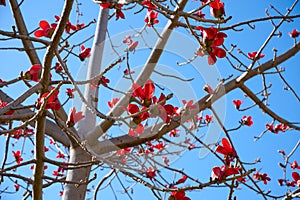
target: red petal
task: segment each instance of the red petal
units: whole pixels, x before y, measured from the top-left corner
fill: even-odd
[[[129,104],[128,107],[127,111],[128,109],[128,113],[133,114],[139,112],[139,107],[135,104]]]
[[[45,36],[44,32],[45,33],[43,30],[38,30],[34,32],[34,36],[36,37],[40,37]]]
[[[141,86],[137,84],[134,84],[132,85],[133,93],[132,95],[139,98],[143,100],[144,98],[144,92]]]
[[[45,29],[49,29],[50,27],[49,23],[47,21],[43,20],[41,20],[39,24],[40,28]]]
[[[152,81],[148,80],[145,85],[144,88],[144,94],[146,99],[151,99],[153,95],[155,89],[154,85]]]
[[[211,65],[215,64],[217,59],[216,59],[215,55],[209,55],[208,58],[208,64]]]

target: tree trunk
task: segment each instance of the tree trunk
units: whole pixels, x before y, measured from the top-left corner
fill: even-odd
[[[86,79],[90,79],[96,75],[101,71],[101,64],[105,38],[106,34],[108,19],[109,10],[100,8],[100,10],[93,44]],[[65,185],[63,196],[63,200],[84,200],[86,192],[87,186],[86,184],[82,185],[70,184]],[[92,127],[95,127],[96,123],[96,116],[90,112],[88,108],[83,103],[82,108],[85,118],[78,123],[78,133],[82,135],[85,138],[86,135]],[[84,182],[88,181],[91,169],[91,167],[84,167],[75,169],[68,170],[66,180],[74,182]],[[86,153],[80,146],[71,145],[70,150],[70,163],[78,163],[82,162],[91,161],[91,156]],[[89,106],[93,106],[97,107],[97,102],[93,101],[93,97],[98,97],[98,90],[91,90],[90,86],[86,84],[84,95],[88,102]]]

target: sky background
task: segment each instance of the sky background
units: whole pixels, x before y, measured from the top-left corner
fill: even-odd
[[[253,142],[253,138],[261,133],[265,128],[265,123],[269,123],[273,120],[256,107],[244,112],[237,111],[232,104],[232,99],[240,99],[244,101],[243,107],[251,106],[253,102],[244,96],[243,92],[237,90],[230,93],[216,103],[224,121],[225,127],[229,129],[239,126],[239,121],[244,115],[253,117],[254,125],[250,127],[244,127],[230,134],[240,157],[245,162],[252,162],[258,158],[263,162],[254,166],[249,166],[249,169],[254,167],[268,173],[272,180],[265,186],[259,183],[264,190],[271,189],[274,195],[283,193],[287,188],[278,186],[277,178],[282,178],[282,169],[278,166],[278,162],[283,162],[282,157],[276,150],[284,149],[288,154],[300,138],[297,132],[292,130],[277,135],[268,132],[258,142]],[[191,99],[196,100],[205,95],[202,88],[205,83],[209,83],[214,87],[218,82],[217,78],[239,75],[232,68],[225,59],[218,59],[216,66],[207,66],[207,58],[198,58],[189,65],[178,67],[176,61],[182,62],[191,57],[197,47],[196,42],[189,38],[187,31],[178,28],[170,40],[157,69],[161,71],[179,75],[186,78],[196,78],[192,82],[184,84],[177,81],[154,75],[150,77],[166,90],[175,94],[172,103],[182,106],[181,99]],[[272,15],[277,15],[270,7],[270,3],[284,14],[294,1],[271,0],[251,1],[224,0],[226,16],[233,16],[228,25],[255,18],[265,17],[265,11],[267,7]],[[227,48],[234,44],[245,53],[256,51],[261,47],[273,28],[270,22],[255,23],[255,31],[246,25],[242,31],[225,31],[228,36],[224,41]],[[172,164],[174,168],[182,169],[191,176],[199,178],[200,181],[208,182],[212,167],[223,164],[211,155],[195,149],[195,151],[185,151],[183,155]],[[285,84],[275,75],[266,75],[267,83],[272,83],[271,94],[269,102],[271,108],[280,115],[293,122],[299,122],[299,104],[290,92],[283,90]],[[54,15],[59,15],[64,2],[60,0],[44,1],[24,1],[21,7],[29,32],[36,29],[40,20],[46,20],[50,23],[55,21]],[[109,31],[112,40],[116,45],[120,45],[123,38],[128,34],[132,35],[144,25],[145,10],[136,15],[132,14],[140,9],[136,8],[125,12],[126,20],[115,21],[114,17],[110,20]],[[21,70],[25,71],[31,66],[24,52],[12,50],[5,51],[1,50],[0,76],[1,80],[9,80],[19,75]],[[283,37],[272,39],[263,52],[266,56],[259,63],[267,61],[273,57],[272,48],[276,48],[279,55],[293,46],[293,40],[286,34],[296,28],[300,30],[298,19],[291,23],[286,23],[280,29]],[[298,93],[300,91],[299,80],[299,54],[280,66],[286,68],[284,76]],[[227,199],[228,189],[211,187],[197,192],[187,192],[187,196],[193,199]],[[139,69],[143,66],[150,51],[143,43],[140,37],[135,39],[139,41],[137,52],[130,54],[131,65],[136,71],[135,77]],[[99,6],[91,1],[82,2],[80,9],[83,14],[80,18],[80,22],[85,24],[98,17]],[[122,89],[130,87],[127,81],[121,79],[122,73],[126,66],[123,62],[119,67],[111,70],[107,75],[110,79],[110,86]],[[88,61],[82,62],[74,56],[68,59],[68,65],[73,75],[79,79],[84,79],[83,75]],[[0,6],[0,30],[11,31],[11,27],[14,23],[9,7]],[[216,141],[224,136],[215,121],[211,126],[200,129],[197,135],[215,139]],[[28,151],[23,155],[25,160],[32,158],[31,150],[33,145],[27,138],[26,142],[13,140],[14,147],[10,146],[10,151],[22,148]],[[133,190],[133,199],[153,200],[154,198],[150,191],[137,184]],[[108,112],[107,100],[119,95],[110,92],[105,89],[101,89],[100,103],[102,112]],[[89,28],[76,35],[69,43],[76,44],[92,35],[96,25],[91,25]],[[58,194],[61,189],[60,183],[44,190],[44,199],[60,199]],[[235,193],[239,199],[258,199],[257,194],[242,186]],[[25,88],[22,83],[18,83],[3,90],[13,97],[18,97]],[[255,93],[262,89],[262,78],[258,76],[246,83]],[[116,59],[110,48],[108,40],[102,66],[106,66]],[[143,33],[149,46],[153,46],[156,36],[151,29],[147,28],[147,32]],[[21,47],[21,43],[17,40],[0,41],[0,48],[7,47]],[[99,193],[99,199],[114,199],[113,194],[109,187]],[[121,185],[114,181],[113,186],[120,199],[129,199],[122,191]],[[21,199],[22,190],[13,195],[3,195],[2,199]],[[160,23],[156,25],[157,31],[161,30],[166,22],[160,14],[159,17]],[[99,178],[106,174],[108,170],[98,168],[93,173],[97,173]],[[72,105],[80,107],[80,102],[76,100],[66,104],[67,112]],[[0,190],[14,184],[9,180],[0,185]],[[69,19],[73,24],[76,20],[75,6]],[[247,64],[251,64],[249,60],[235,51],[233,52]],[[161,169],[166,178],[172,179],[174,174]],[[121,176],[127,186],[134,182],[128,177]],[[191,1],[187,8],[192,8],[201,3],[198,1]],[[1,135],[0,146],[4,153],[5,138]],[[299,159],[300,154],[298,149],[290,160]],[[58,150],[54,149],[46,155],[55,157]],[[31,176],[29,169],[20,169],[18,173],[26,173]],[[51,166],[45,172],[50,176],[55,167]],[[292,14],[300,14],[300,8],[298,4]],[[202,11],[211,19],[208,7]],[[92,39],[83,44],[89,48],[92,44]],[[36,100],[36,96],[25,102],[31,104]],[[44,50],[39,50],[39,56],[42,61]],[[120,127],[119,133],[126,133],[126,128]],[[61,91],[61,99],[66,99],[65,93]],[[117,48],[121,51],[125,48],[124,45]],[[93,193],[87,194],[87,198],[92,197]],[[156,94],[163,92],[156,88]],[[287,177],[290,177],[291,172],[289,168]],[[9,162],[14,160],[10,154]],[[211,114],[209,110],[203,114]],[[45,144],[49,145],[48,138]],[[18,183],[25,186],[23,182]],[[190,181],[184,184],[189,185]],[[8,190],[13,191],[14,187]],[[79,49],[74,51],[79,53]]]

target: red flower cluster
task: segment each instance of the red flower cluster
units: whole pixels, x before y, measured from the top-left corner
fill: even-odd
[[[171,195],[168,199],[169,200],[190,200],[190,198],[185,196],[185,191],[175,191],[177,192],[172,192]],[[176,187],[172,188],[175,189],[176,189]]]
[[[225,4],[219,1],[221,0],[215,0],[209,4],[210,8],[211,17],[212,16],[216,18],[221,19],[222,19],[225,14],[224,5]]]
[[[18,151],[14,152],[16,151],[12,151],[14,157],[18,165],[23,161],[23,158],[21,157],[21,153],[19,149]]]
[[[293,29],[293,31],[288,33],[290,37],[295,38],[299,36],[300,34],[300,32],[297,31],[297,29]]]
[[[279,131],[284,132],[288,129],[288,126],[284,124],[280,123],[280,124],[275,125],[275,128],[273,124],[266,124],[266,126],[267,130],[268,130],[276,134],[278,134]]]
[[[149,167],[148,169],[147,167],[146,173],[146,177],[150,179],[151,181],[156,175],[156,171],[158,170],[156,170],[151,167]]]
[[[102,8],[115,9],[116,20],[118,20],[120,18],[125,19],[125,16],[123,12],[122,13],[122,9],[123,5],[121,4],[116,4],[108,2],[106,3],[101,3],[100,5]]]
[[[136,47],[138,46],[138,41],[133,42],[130,35],[126,36],[126,37],[123,41],[124,44],[125,42],[128,46],[127,50],[128,48],[128,51],[132,52],[130,51],[133,51],[134,52]]]
[[[82,111],[78,112],[76,112],[76,108],[74,107],[72,107],[68,116],[67,122],[66,123],[68,127],[72,127],[79,121],[84,118]]]
[[[212,174],[211,176],[212,180],[218,180],[219,183],[223,183],[221,182],[226,179],[226,177],[236,174],[240,174],[239,173],[240,168],[236,167],[237,168],[233,167],[228,167],[224,165],[220,167],[216,167],[218,166],[212,168]]]
[[[220,58],[224,58],[226,55],[226,51],[223,49],[218,47],[221,46],[223,44],[225,36],[226,38],[227,36],[225,33],[217,31],[219,30],[213,27],[207,28],[205,28],[200,26],[196,27],[196,29],[201,31],[202,35],[202,48],[197,51],[198,55],[201,56],[208,55],[208,64],[211,65],[215,64],[217,60],[216,56],[217,57]]]
[[[241,105],[243,102],[240,100],[234,100],[232,101],[236,109],[239,110]]]
[[[78,56],[79,56],[80,60],[83,61],[87,58],[90,57],[91,48],[85,48],[85,47],[83,44],[81,47],[81,51]]]
[[[46,37],[51,38],[51,36],[53,35],[55,28],[56,30],[57,25],[56,23],[52,23],[50,27],[50,25],[47,21],[43,20],[41,20],[39,24],[40,29],[34,32],[34,35],[37,37]]]
[[[30,128],[26,127],[25,129],[19,129],[13,132],[12,135],[13,138],[18,139],[21,137],[28,137],[34,134],[34,130]]]
[[[47,92],[42,95],[41,98],[39,98],[37,102],[37,106],[38,108],[44,103],[46,98],[49,100],[46,103],[46,104],[45,108],[48,109],[59,110],[61,106],[59,100],[58,101],[58,96],[59,90],[54,91],[54,92],[49,98],[47,98],[49,97],[48,96],[54,88],[52,88],[52,90]]]
[[[244,125],[251,127],[249,126],[253,125],[252,116],[247,116],[249,117],[243,116],[242,121],[241,119],[241,124]]]
[[[291,164],[291,168],[294,169],[300,169],[300,166],[299,166],[297,161],[295,159],[294,162]]]
[[[148,10],[147,14],[144,20],[144,21],[148,27],[150,27],[160,22],[159,21],[158,19],[157,21],[158,13],[152,10]]]
[[[248,58],[252,60],[254,60],[257,55],[257,52],[252,52],[250,53],[249,51],[248,56]],[[264,57],[266,56],[264,54],[260,54],[257,58],[257,60]]]
[[[156,9],[156,6],[152,4],[150,0],[144,0],[142,3],[143,6],[147,8],[148,8],[148,10]]]
[[[26,73],[25,71],[24,78],[24,79],[29,80],[31,80],[37,82],[39,81],[39,73],[42,67],[40,64],[34,64],[36,65],[32,65]]]
[[[260,174],[258,170],[254,175],[253,173],[253,178],[257,180],[265,182],[263,183],[266,184],[268,183],[266,182],[271,180],[272,179],[268,177],[267,173],[261,174]]]

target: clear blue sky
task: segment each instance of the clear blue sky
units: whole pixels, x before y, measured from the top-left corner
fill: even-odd
[[[267,172],[272,179],[269,184],[261,188],[266,190],[271,189],[275,194],[282,194],[287,188],[278,186],[277,179],[282,177],[282,171],[278,166],[278,162],[282,162],[281,156],[276,151],[283,148],[288,154],[299,139],[298,132],[290,131],[276,135],[269,132],[259,141],[253,143],[253,138],[261,133],[265,129],[265,124],[271,122],[271,118],[256,108],[243,112],[236,111],[232,104],[232,99],[240,99],[244,101],[243,107],[250,106],[254,102],[244,97],[243,93],[237,90],[227,95],[220,102],[221,109],[224,113],[224,121],[226,128],[233,128],[239,125],[238,121],[245,115],[253,116],[254,125],[250,127],[243,127],[237,131],[232,133],[232,138],[239,156],[246,162],[251,162],[260,157],[263,163],[253,166],[257,169],[262,168],[261,172]],[[195,81],[188,84],[190,90],[185,90],[185,86],[179,87],[179,83],[174,87],[173,82],[157,76],[151,77],[172,92],[179,88],[178,94],[176,93],[173,101],[180,106],[181,98],[191,99],[195,100],[203,96],[202,86],[207,82],[215,86],[217,82],[216,77],[207,74],[216,74],[220,73],[221,77],[226,77],[232,74],[237,75],[225,59],[219,59],[215,66],[206,66],[206,59],[199,59],[190,65],[180,67],[176,66],[176,61],[183,61],[193,55],[195,49],[187,47],[187,41],[170,41],[170,47],[160,61],[160,70],[173,70],[172,73],[177,73],[186,78],[194,77]],[[227,16],[234,16],[228,24],[233,24],[237,22],[260,17],[265,17],[265,10],[271,4],[284,13],[287,7],[291,6],[292,1],[274,0],[270,1],[264,0],[258,2],[250,1],[224,0]],[[258,50],[273,28],[269,22],[255,23],[256,29],[252,31],[247,24],[242,32],[226,31],[227,37],[224,44],[229,48],[231,44],[236,44],[245,53]],[[271,108],[290,121],[299,121],[299,104],[289,91],[283,91],[284,84],[275,75],[267,75],[267,83],[273,83],[269,104]],[[175,168],[184,169],[186,173],[204,182],[209,181],[212,166],[221,166],[221,162],[209,155],[199,159],[201,153],[197,150],[184,153],[182,157],[173,163]],[[37,28],[39,21],[43,19],[54,23],[54,15],[59,15],[63,5],[63,1],[35,1],[25,1],[21,7],[29,32]],[[31,66],[23,52],[1,50],[0,57],[2,61],[0,65],[0,79],[8,80],[19,75],[21,70],[25,71]],[[133,11],[125,11],[126,20],[121,19],[116,22],[113,18],[109,27],[109,32],[117,46],[126,33],[133,34],[133,28],[141,28],[144,24],[145,11],[137,15],[133,15]],[[286,34],[296,28],[300,30],[299,19],[292,23],[287,23],[279,30],[283,33],[281,38],[274,38],[263,52],[267,56],[259,61],[262,63],[272,58],[273,54],[272,48],[276,48],[280,55],[293,45],[293,40]],[[300,70],[298,68],[299,54],[280,66],[287,68],[283,74],[296,91],[300,91],[298,78]],[[208,188],[197,192],[188,192],[187,196],[194,200],[199,199],[227,199],[228,188]],[[79,21],[86,23],[98,17],[99,6],[90,1],[85,1],[80,8],[83,14]],[[0,30],[11,31],[11,27],[14,23],[9,7],[0,7]],[[142,42],[139,38],[140,44],[140,49],[130,57],[131,65],[138,70],[142,66],[150,51],[142,47]],[[126,66],[122,63],[119,70],[114,68],[107,75],[111,81],[110,85],[115,87],[128,88],[120,79],[120,75]],[[149,190],[137,185],[134,189],[134,199],[153,200],[153,196]],[[70,57],[69,66],[73,74],[81,73],[86,63],[80,62],[78,58]],[[257,195],[243,186],[235,193],[239,199],[257,199]],[[43,191],[46,199],[59,199],[58,193],[61,188],[58,184]],[[116,95],[105,90],[101,90],[100,104],[104,104],[103,112],[109,111],[106,102]],[[19,96],[24,87],[22,83],[2,90],[14,97]],[[210,135],[220,133],[216,120],[210,128],[201,129],[198,134]],[[261,76],[246,83],[256,92],[262,89]],[[95,27],[94,24],[83,33],[78,35],[72,42],[77,42],[92,35]],[[9,42],[0,42],[0,47],[21,47],[21,42],[13,40]],[[100,191],[101,199],[113,199],[113,195],[108,187],[105,191]],[[21,199],[22,191],[12,195],[4,195],[2,199]],[[114,183],[115,190],[122,199],[127,199],[127,195],[121,194],[122,190],[118,183]],[[24,147],[28,149],[25,159],[33,158],[30,152],[32,146],[27,139]],[[110,51],[106,56],[105,65],[111,63],[110,59],[116,58]],[[161,14],[159,18],[160,22],[157,26],[158,30],[166,23]],[[20,140],[10,150],[20,149],[23,144]],[[74,7],[70,20],[75,23],[76,12]],[[8,185],[13,185],[8,181],[0,185],[0,191]],[[185,30],[178,29],[178,37],[183,37],[180,33],[187,35]],[[107,172],[96,169],[99,178]],[[2,135],[0,146],[4,150],[5,139]],[[292,14],[300,14],[300,6],[297,6]],[[299,149],[294,155],[291,161],[300,157]],[[211,18],[209,10],[205,8],[204,12],[207,18]],[[45,171],[50,175],[55,168],[50,167]],[[199,5],[198,1],[190,2],[189,6]],[[91,40],[84,45],[88,48],[93,44]],[[172,178],[173,174],[167,172],[165,177]],[[153,44],[153,37],[149,36],[149,44]],[[42,49],[39,54],[42,61],[44,52]],[[128,186],[133,181],[126,177],[125,182],[129,181]],[[31,176],[27,170],[17,172],[27,173]],[[35,100],[33,96],[28,102],[29,103]],[[243,58],[246,64],[251,62]],[[205,111],[204,114],[210,114],[210,111]],[[67,110],[72,105],[70,101]],[[290,177],[290,169],[287,176]],[[96,181],[91,185],[97,185]],[[9,162],[14,158],[10,157]],[[91,197],[92,193],[86,196]],[[274,15],[274,11],[269,11]]]

